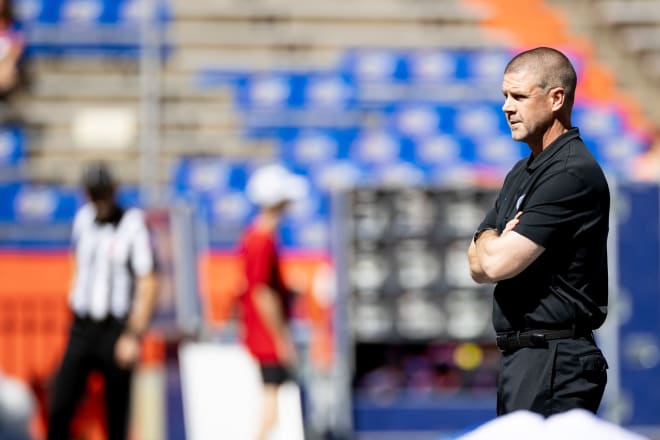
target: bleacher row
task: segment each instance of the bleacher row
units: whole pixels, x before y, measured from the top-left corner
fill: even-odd
[[[639,56],[639,60],[645,69],[650,78],[657,80],[660,76],[660,4],[655,0],[634,0],[630,1],[614,0],[600,0],[594,3],[597,14],[604,25],[610,26],[619,37],[625,48],[628,52]]]
[[[268,139],[276,145],[274,157],[237,160],[219,157],[181,157],[175,167],[167,199],[185,198],[197,207],[201,218],[209,227],[212,246],[234,246],[239,230],[254,212],[243,192],[249,173],[264,160],[279,161],[308,177],[312,185],[312,196],[308,202],[294,209],[284,225],[284,244],[294,248],[327,250],[330,237],[330,194],[334,191],[359,186],[428,186],[497,185],[513,163],[529,153],[526,145],[512,141],[509,129],[501,112],[500,81],[503,68],[511,53],[503,50],[347,50],[335,69],[324,71],[296,71],[246,72],[206,69],[197,74],[198,87],[209,90],[229,89],[242,122],[243,137],[251,139]],[[0,229],[3,241],[16,244],[38,243],[43,239],[28,229],[36,224],[68,224],[82,198],[76,189],[8,182],[0,187],[3,200],[12,200],[0,210]],[[626,125],[624,116],[614,103],[593,103],[577,101],[574,120],[587,144],[609,174],[614,177],[628,177],[630,163],[644,147],[644,140]],[[124,200],[130,204],[140,203],[136,188],[127,188]],[[12,151],[7,160],[9,166],[18,161]],[[61,245],[69,237],[61,235],[55,242]],[[46,238],[53,236],[42,229]]]
[[[146,3],[142,0],[15,0],[16,19],[25,33],[28,55],[37,55],[57,53],[106,53],[114,51],[116,55],[137,54],[142,40],[140,27],[147,12]],[[156,0],[154,9],[151,13],[154,21],[162,24],[169,20],[168,3]]]

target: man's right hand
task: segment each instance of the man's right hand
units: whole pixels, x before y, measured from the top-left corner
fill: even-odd
[[[293,366],[297,363],[298,360],[295,345],[292,338],[290,334],[286,333],[288,334],[276,336],[275,340],[276,350],[278,358],[284,365]]]

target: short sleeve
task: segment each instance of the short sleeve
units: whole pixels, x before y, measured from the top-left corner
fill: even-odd
[[[95,214],[93,207],[89,204],[84,204],[76,213],[72,225],[71,241],[74,246],[78,243],[83,230],[93,221]]]
[[[130,259],[133,271],[138,276],[144,276],[154,271],[154,257],[149,232],[145,222],[144,217],[141,213],[137,211],[131,212],[133,225],[131,251],[131,257]]]
[[[576,176],[568,172],[560,172],[549,176],[537,185],[532,193],[525,196],[522,207],[522,213],[517,226],[513,230],[547,249],[551,243],[565,243],[588,219],[593,212],[593,204],[596,197],[593,197],[593,190]]]
[[[483,220],[478,227],[477,231],[488,229],[496,229],[497,211],[497,207],[495,206],[490,209]]]
[[[498,229],[498,216],[501,205],[501,200],[513,177],[517,173],[519,168],[523,165],[523,161],[520,161],[506,176],[503,183],[502,188],[498,194],[493,207],[488,212],[476,230],[477,231],[488,229]]]
[[[489,210],[477,229],[477,231],[488,229],[497,229],[497,218],[499,210],[500,204],[500,199],[502,192],[500,192],[492,208]]]

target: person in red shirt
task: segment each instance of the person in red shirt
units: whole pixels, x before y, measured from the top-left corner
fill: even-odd
[[[280,165],[267,165],[255,171],[248,182],[247,197],[260,208],[257,216],[244,233],[241,240],[241,251],[244,261],[246,288],[240,299],[243,342],[259,365],[263,381],[262,414],[257,436],[259,440],[266,439],[277,420],[277,394],[279,386],[292,378],[290,368],[295,364],[296,356],[294,344],[288,325],[293,294],[284,284],[280,268],[280,263],[276,240],[277,227],[283,214],[290,204],[304,197],[307,192],[307,183],[305,179],[290,172]]]

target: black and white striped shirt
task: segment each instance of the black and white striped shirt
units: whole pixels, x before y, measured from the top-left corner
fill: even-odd
[[[78,316],[100,320],[111,316],[120,319],[125,318],[130,311],[133,294],[135,277],[146,275],[154,271],[154,260],[148,232],[142,211],[133,208],[126,211],[116,225],[112,223],[100,223],[95,221],[96,213],[93,204],[86,204],[79,210],[74,218],[72,236],[76,257],[77,266],[70,296],[70,303],[74,313]]]

